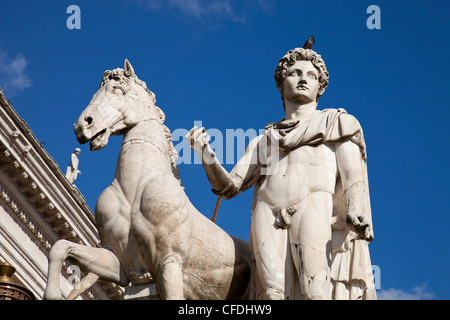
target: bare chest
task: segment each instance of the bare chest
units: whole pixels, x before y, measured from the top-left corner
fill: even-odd
[[[274,166],[271,171],[266,171],[270,174],[263,176],[259,183],[258,196],[264,201],[271,205],[283,203],[288,204],[296,204],[312,192],[322,191],[333,194],[337,175],[337,164],[333,145],[328,145],[323,144],[316,146],[304,146],[293,150],[287,153],[280,152],[278,160],[271,164]]]

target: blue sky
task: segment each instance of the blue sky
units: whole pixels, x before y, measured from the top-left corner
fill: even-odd
[[[302,45],[311,34],[316,38],[315,50],[325,59],[330,76],[330,83],[319,103],[319,109],[343,107],[358,119],[363,127],[368,151],[368,169],[375,237],[370,246],[372,263],[381,269],[381,297],[396,299],[449,299],[449,177],[449,149],[446,145],[450,98],[448,82],[449,66],[449,1],[349,1],[202,0],[48,1],[0,0],[0,85],[16,110],[64,171],[77,144],[72,125],[98,88],[104,70],[123,67],[125,57],[129,59],[138,75],[156,95],[158,106],[166,113],[166,124],[172,131],[179,128],[190,129],[197,120],[209,129],[261,129],[268,123],[283,118],[283,107],[272,76],[278,60],[289,50]],[[81,146],[80,163],[81,175],[76,182],[92,210],[101,192],[113,179],[121,138],[113,137],[106,149],[90,153],[88,145]],[[252,190],[248,191],[231,200],[222,201],[217,223],[230,234],[248,239]],[[216,200],[200,164],[180,164],[181,178],[190,199],[203,214],[211,218]],[[81,29],[68,30],[66,8],[73,3],[81,8]],[[381,10],[381,29],[367,29],[367,6],[377,4]],[[224,164],[229,171],[233,164]]]

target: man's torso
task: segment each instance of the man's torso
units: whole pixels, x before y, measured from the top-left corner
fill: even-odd
[[[333,144],[320,144],[316,146],[310,146],[306,145],[293,150],[287,153],[280,151],[277,167],[275,170],[268,171],[269,175],[262,175],[256,186],[256,190],[258,201],[263,201],[270,206],[285,205],[296,205],[311,193],[316,192],[324,192],[330,194],[334,193],[337,174],[337,164]]]

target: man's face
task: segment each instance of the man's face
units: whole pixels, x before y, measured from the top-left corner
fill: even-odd
[[[317,70],[310,61],[300,60],[302,61],[296,61],[287,71],[283,86],[284,98],[285,101],[290,101],[300,103],[308,103],[316,100],[319,90],[319,74]]]

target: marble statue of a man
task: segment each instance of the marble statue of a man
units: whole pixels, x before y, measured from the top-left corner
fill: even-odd
[[[78,174],[81,174],[81,172],[78,168],[79,163],[78,154],[82,151],[78,148],[75,148],[74,153],[71,154],[71,160],[69,166],[67,166],[66,171],[66,178],[72,183],[74,183],[77,178]]]
[[[254,193],[251,217],[250,241],[254,259],[254,297],[258,299],[376,299],[368,248],[368,244],[373,238],[366,165],[366,149],[362,130],[358,121],[343,109],[317,109],[319,97],[324,93],[329,77],[325,64],[320,55],[311,49],[297,48],[290,51],[279,61],[274,77],[282,98],[286,117],[277,123],[267,125],[264,133],[250,142],[244,155],[229,174],[221,165],[209,145],[209,137],[203,128],[192,128],[186,137],[192,148],[199,154],[208,178],[215,192],[228,200],[254,185]],[[275,170],[267,170],[267,161],[261,161],[261,154],[272,159],[270,165]]]

